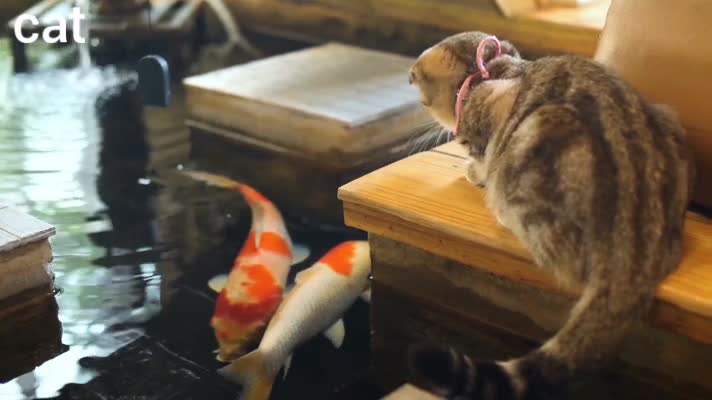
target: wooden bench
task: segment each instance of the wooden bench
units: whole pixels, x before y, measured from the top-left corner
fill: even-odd
[[[412,340],[428,339],[449,343],[484,359],[521,355],[547,338],[562,325],[576,295],[562,291],[549,276],[534,265],[525,249],[510,232],[498,225],[484,204],[482,191],[467,182],[464,176],[464,150],[453,142],[397,162],[343,186],[338,192],[343,204],[346,225],[370,232],[374,279],[372,309],[373,351],[376,368],[395,381],[405,378],[393,366],[396,361],[402,364],[402,349]],[[669,277],[660,287],[655,305],[647,322],[632,334],[619,357],[626,366],[622,385],[591,385],[579,398],[621,398],[623,394],[629,398],[704,398],[712,392],[712,292],[712,223],[701,216],[690,214],[686,226],[683,260],[678,271]],[[607,373],[619,378],[622,370],[614,368]],[[629,375],[644,383],[633,388]]]

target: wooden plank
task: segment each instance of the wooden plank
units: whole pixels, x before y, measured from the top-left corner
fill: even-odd
[[[537,289],[523,283],[512,281],[377,235],[369,235],[374,278],[371,303],[372,341],[374,374],[383,375],[387,382],[407,380],[414,383],[400,368],[392,368],[403,362],[405,349],[412,343],[444,343],[478,359],[503,360],[521,356],[538,347],[563,325],[575,300]],[[712,387],[707,368],[712,360],[712,347],[648,324],[636,324],[615,355],[615,361],[591,380],[562,398],[581,399],[708,399]],[[617,387],[609,382],[625,382],[624,387]]]
[[[419,103],[417,91],[407,83],[407,72],[414,59],[337,44],[327,45],[290,53],[190,78],[185,81],[188,111],[192,119],[245,133],[263,141],[304,153],[313,157],[364,154],[393,145],[423,129],[431,123],[431,119]]]
[[[239,131],[227,130],[205,123],[187,120],[187,124],[191,129],[191,154],[197,168],[224,174],[252,185],[259,189],[277,204],[285,215],[291,215],[301,219],[309,218],[341,226],[343,222],[343,213],[341,203],[336,196],[337,189],[344,184],[407,155],[411,148],[406,140],[365,153],[355,154],[345,154],[336,151],[316,157],[304,152],[255,138]]]
[[[28,289],[52,283],[52,277],[49,264],[53,256],[51,246],[48,240],[45,240],[32,243],[18,247],[8,251],[4,251],[0,252],[0,300],[9,297]]]
[[[414,60],[410,58],[338,44],[329,44],[309,49],[285,54],[187,79],[185,84],[206,90],[223,92],[232,96],[283,108],[325,119],[329,119],[352,127],[372,122],[418,103],[418,92],[407,83],[407,72]]]
[[[383,400],[437,400],[441,398],[427,392],[421,390],[411,385],[407,384],[402,386],[396,391],[383,398]]]
[[[468,156],[466,148],[455,141],[452,141],[436,147],[431,150],[431,151],[448,155],[458,158],[463,159],[463,160],[468,158]]]
[[[19,237],[10,233],[0,229],[0,251],[6,251],[10,250],[18,245],[19,245],[20,239]]]
[[[45,239],[55,234],[55,229],[53,226],[27,214],[21,212],[11,207],[0,208],[0,252],[7,251],[27,243]]]
[[[602,16],[593,24],[577,25],[575,21],[562,23],[561,18],[546,18],[546,14],[535,14],[507,18],[496,10],[476,6],[477,2],[449,0],[389,0],[350,2],[306,2],[299,0],[264,0],[257,2],[250,0],[230,0],[229,5],[249,29],[269,33],[279,33],[316,42],[335,40],[416,54],[449,34],[476,29],[494,34],[511,41],[523,50],[534,51],[538,53],[572,53],[590,57],[594,54],[600,33],[605,21]]]
[[[338,195],[344,202],[345,217],[347,225],[413,245],[444,257],[465,263],[511,279],[554,291],[560,290],[549,275],[534,266],[528,253],[509,231],[498,225],[485,205],[482,191],[469,184],[464,177],[464,159],[432,151],[413,156],[376,171],[341,188]],[[691,218],[687,221],[684,242],[684,256],[678,271],[670,276],[661,286],[658,292],[658,299],[661,304],[672,307],[654,315],[658,323],[673,328],[677,332],[712,344],[712,278],[712,226]]]

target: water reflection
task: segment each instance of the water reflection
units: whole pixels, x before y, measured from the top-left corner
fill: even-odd
[[[129,263],[98,269],[92,261],[131,251],[135,246],[116,239],[116,233],[107,234],[112,240],[102,242],[102,232],[123,232],[124,237],[137,237],[122,228],[138,220],[150,221],[150,214],[145,213],[147,196],[137,196],[126,180],[145,176],[148,148],[144,145],[143,160],[132,163],[127,159],[112,159],[101,151],[102,132],[106,132],[111,141],[121,134],[134,132],[143,135],[134,126],[109,124],[104,117],[116,119],[117,115],[96,117],[94,109],[97,98],[110,99],[122,98],[114,93],[107,94],[106,90],[132,80],[131,75],[112,69],[70,70],[43,71],[29,75],[11,77],[7,72],[8,57],[2,57],[2,95],[0,102],[0,199],[58,226],[58,232],[53,241],[55,256],[53,267],[57,285],[63,289],[63,294],[57,297],[63,329],[62,342],[70,346],[69,351],[32,372],[0,387],[0,399],[52,397],[68,382],[85,383],[95,376],[93,372],[80,368],[78,360],[86,356],[105,356],[141,335],[141,329],[134,326],[114,328],[117,324],[144,322],[158,312],[160,279],[152,262]],[[100,181],[116,180],[118,186],[96,184],[98,165],[105,174],[98,177]],[[114,200],[123,196],[142,202],[127,207]],[[122,220],[113,210],[134,217]],[[124,174],[124,170],[131,171],[122,182],[116,178]],[[122,109],[121,119],[131,114]],[[111,129],[99,129],[102,123]]]
[[[234,399],[237,389],[213,373],[221,364],[214,359],[215,339],[209,324],[216,296],[207,288],[207,280],[228,270],[250,226],[250,214],[239,195],[186,180],[179,171],[181,163],[188,166],[189,136],[183,122],[181,91],[176,92],[173,106],[167,110],[143,109],[138,101],[133,74],[117,68],[39,71],[30,75],[11,77],[8,72],[9,59],[0,52],[0,199],[58,226],[54,240],[56,284],[64,291],[57,299],[63,342],[69,350],[29,373],[0,386],[0,399],[47,398],[105,398],[120,395],[133,395],[148,398],[189,398]],[[368,306],[360,304],[346,316],[347,334],[343,350],[336,350],[324,338],[316,338],[297,352],[288,380],[275,386],[274,399],[321,398],[360,373],[368,359]],[[310,246],[315,258],[337,243],[362,236],[292,224],[288,226],[295,241]]]

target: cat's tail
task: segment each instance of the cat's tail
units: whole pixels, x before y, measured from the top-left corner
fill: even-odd
[[[590,286],[584,289],[582,296],[572,310],[570,318],[559,332],[542,346],[523,357],[505,362],[477,362],[451,349],[427,345],[414,347],[409,354],[409,363],[416,383],[445,398],[503,400],[526,400],[556,397],[562,394],[571,379],[581,374],[597,368],[613,354],[616,347],[634,324],[648,308],[654,297],[655,288],[631,290],[630,285],[620,285],[609,282],[600,286]]]

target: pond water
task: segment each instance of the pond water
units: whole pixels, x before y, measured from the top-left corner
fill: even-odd
[[[55,257],[52,266],[60,292],[56,298],[66,351],[38,368],[0,386],[0,399],[139,399],[234,399],[240,390],[213,372],[222,365],[214,359],[215,340],[209,324],[216,296],[207,286],[208,279],[227,270],[249,229],[250,217],[238,195],[205,187],[182,178],[178,170],[189,167],[189,136],[183,125],[180,90],[170,110],[143,110],[136,97],[132,72],[110,67],[60,70],[44,68],[27,75],[12,76],[6,43],[0,43],[0,200],[55,225],[58,233],[52,240]],[[358,301],[346,316],[347,337],[343,348],[335,350],[327,340],[319,336],[298,350],[288,377],[274,388],[273,399],[349,398],[348,394],[364,373],[368,363],[368,304]],[[293,241],[310,246],[313,256],[295,269],[304,268],[332,246],[346,239],[363,238],[359,233],[289,223]],[[361,386],[359,399],[369,397]]]

